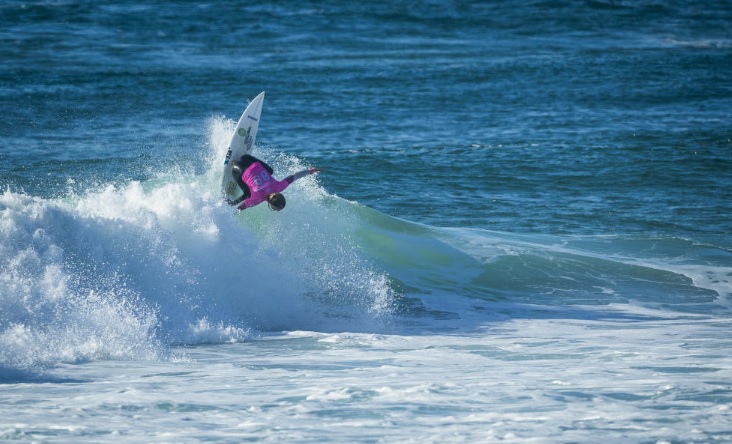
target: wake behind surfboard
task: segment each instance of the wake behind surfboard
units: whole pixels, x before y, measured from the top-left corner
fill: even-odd
[[[242,114],[232,134],[224,163],[222,182],[221,186],[224,197],[233,200],[241,191],[231,174],[231,159],[237,159],[243,155],[251,153],[255,140],[261,114],[263,101],[265,93],[263,91],[251,101]]]

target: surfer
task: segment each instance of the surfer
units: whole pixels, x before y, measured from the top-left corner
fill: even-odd
[[[285,207],[286,201],[281,192],[297,179],[324,170],[320,168],[310,168],[289,176],[281,181],[274,179],[272,167],[265,162],[249,154],[245,154],[232,162],[232,176],[243,192],[242,196],[232,201],[227,199],[229,205],[238,205],[237,210],[243,210],[257,205],[266,201],[272,211],[280,211]]]

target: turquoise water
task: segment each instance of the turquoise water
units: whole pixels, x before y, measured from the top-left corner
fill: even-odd
[[[412,442],[589,441],[602,433],[609,442],[704,442],[731,440],[729,333],[732,262],[732,133],[732,6],[727,2],[454,2],[269,2],[265,4],[127,2],[111,5],[72,1],[4,3],[0,8],[0,140],[0,418],[0,439],[53,442],[144,441]],[[286,191],[289,207],[279,214],[258,207],[238,214],[221,202],[218,186],[230,131],[247,103],[261,91],[267,91],[254,153],[273,165],[279,178],[311,165],[329,170],[298,182]]]

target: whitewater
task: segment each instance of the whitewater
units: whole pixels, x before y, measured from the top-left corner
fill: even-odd
[[[263,206],[240,213],[222,203],[216,186],[233,121],[220,117],[209,120],[204,172],[180,164],[148,181],[90,185],[85,193],[47,199],[7,190],[2,195],[2,249],[0,347],[3,419],[0,436],[4,441],[85,442],[114,439],[155,442],[234,441],[248,440],[302,442],[586,441],[600,432],[612,434],[610,441],[664,442],[730,439],[731,341],[728,334],[730,285],[729,250],[680,238],[650,237],[520,235],[475,229],[436,228],[391,217],[328,192],[313,175],[288,189],[288,210],[276,215]],[[282,176],[308,166],[296,156],[260,147],[256,153],[271,162]]]
[[[5,348],[5,355],[31,366],[60,359],[141,358],[158,355],[160,340],[167,344],[189,344],[246,339],[249,327],[266,330],[290,328],[313,329],[322,323],[316,307],[336,293],[349,312],[388,312],[390,295],[384,279],[356,254],[347,235],[352,229],[348,205],[329,195],[311,179],[292,189],[293,202],[284,218],[274,219],[260,208],[239,215],[222,201],[216,186],[227,142],[231,128],[220,120],[213,123],[212,134],[218,141],[208,174],[196,176],[177,169],[146,183],[132,181],[124,184],[93,187],[86,195],[72,195],[58,199],[43,199],[6,191],[3,196],[4,289],[7,319],[12,325],[7,344],[19,343],[20,349]],[[296,159],[282,155],[274,161],[280,171],[300,167]],[[49,338],[59,342],[59,347],[47,348]],[[42,350],[25,349],[24,344],[36,344]],[[336,318],[339,308],[330,304],[331,315]],[[26,324],[42,326],[38,331],[26,328]]]

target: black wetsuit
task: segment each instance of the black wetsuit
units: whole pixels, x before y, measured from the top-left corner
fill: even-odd
[[[273,174],[273,170],[267,163],[248,154],[246,154],[232,162],[232,168],[231,172],[234,179],[239,186],[243,190],[243,195],[231,203],[234,205],[239,204],[251,196],[251,192],[248,186],[242,179],[243,174],[253,163],[258,162],[272,175]]]

